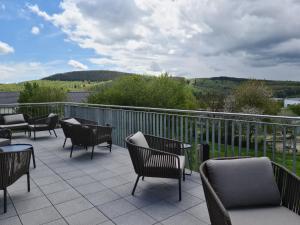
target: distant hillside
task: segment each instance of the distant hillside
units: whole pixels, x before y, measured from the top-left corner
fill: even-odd
[[[43,80],[50,80],[69,81],[104,81],[113,80],[119,77],[124,76],[133,75],[129,73],[127,73],[114,71],[98,70],[90,70],[88,71],[77,71],[62,73],[56,74],[43,78]]]
[[[192,84],[196,87],[202,92],[212,91],[216,91],[227,94],[234,88],[241,83],[246,81],[250,79],[239,78],[227,77],[214,77],[212,78],[199,78],[191,79],[191,84]],[[275,97],[281,98],[290,97],[300,97],[300,82],[294,81],[282,81],[264,80],[264,81],[268,87],[269,86],[273,91]]]

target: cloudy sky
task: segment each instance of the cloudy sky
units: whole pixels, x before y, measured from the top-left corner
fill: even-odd
[[[40,78],[54,73],[75,70],[102,69],[151,74],[166,72],[179,76],[194,77],[229,76],[240,77],[285,80],[300,80],[300,0],[140,0],[30,0],[26,1],[12,0],[0,0],[0,83],[15,82]]]

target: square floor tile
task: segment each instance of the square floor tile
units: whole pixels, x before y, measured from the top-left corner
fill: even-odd
[[[20,217],[23,225],[37,225],[47,223],[58,219],[62,217],[60,215],[53,206],[45,208],[38,210],[37,210],[21,215]]]
[[[64,216],[69,216],[85,210],[91,208],[93,208],[93,205],[85,199],[81,197],[70,201],[69,201],[56,205],[55,206],[58,211]]]
[[[74,199],[81,197],[81,196],[76,190],[72,189],[67,189],[62,191],[53,193],[49,195],[47,195],[48,199],[52,202],[51,203],[55,205],[58,204]]]
[[[140,210],[136,210],[129,213],[113,219],[114,222],[119,225],[151,225],[156,223],[158,221],[156,221],[152,218]]]
[[[107,216],[110,218],[114,218],[118,216],[122,215],[135,210],[137,209],[136,207],[124,199],[120,199],[110,202],[97,206],[97,208]]]
[[[117,199],[121,197],[120,196],[110,190],[104,190],[102,191],[86,195],[87,199],[94,205],[100,205]]]
[[[67,222],[71,225],[95,225],[99,224],[108,220],[108,218],[106,217],[99,211],[95,208],[91,208],[91,209],[86,210],[76,214],[66,217]]]
[[[23,214],[32,211],[47,207],[52,205],[51,204],[50,201],[44,196],[40,197],[39,197],[27,200],[16,202],[14,204],[18,213],[21,214]]]

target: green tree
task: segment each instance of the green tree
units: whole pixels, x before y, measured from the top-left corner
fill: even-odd
[[[88,101],[90,103],[107,104],[150,107],[169,108],[194,109],[197,107],[196,100],[193,94],[193,90],[183,81],[174,79],[165,74],[158,77],[142,76],[137,75],[122,77],[100,88],[97,93],[90,95]]]
[[[20,103],[33,103],[52,102],[56,102],[65,101],[67,96],[65,91],[61,88],[57,87],[58,88],[54,87],[40,86],[36,83],[26,83],[24,84],[24,88],[20,93],[20,95],[18,101]]]
[[[298,104],[294,105],[289,105],[288,108],[290,110],[295,114],[298,116],[300,116],[300,105]]]
[[[267,87],[263,81],[254,80],[250,80],[240,84],[239,86],[232,91],[231,95],[228,96],[225,101],[225,111],[234,112],[239,112],[255,114],[271,114],[276,115],[280,110],[280,104],[273,100],[273,94],[271,89]]]

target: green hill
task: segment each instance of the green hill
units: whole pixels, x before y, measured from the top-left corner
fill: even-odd
[[[201,91],[202,92],[216,91],[222,93],[228,94],[230,91],[241,83],[246,81],[250,79],[239,78],[227,77],[214,77],[212,78],[199,78],[191,79],[191,84]],[[275,97],[281,98],[290,97],[300,97],[300,82],[294,81],[280,81],[268,80],[264,80],[264,81],[268,87],[269,87],[273,90],[274,96]]]
[[[60,73],[56,74],[43,78],[43,80],[70,81],[104,81],[113,80],[119,77],[124,76],[132,75],[133,74],[122,72],[113,71],[99,70],[90,70],[88,71],[75,71],[63,73]]]

